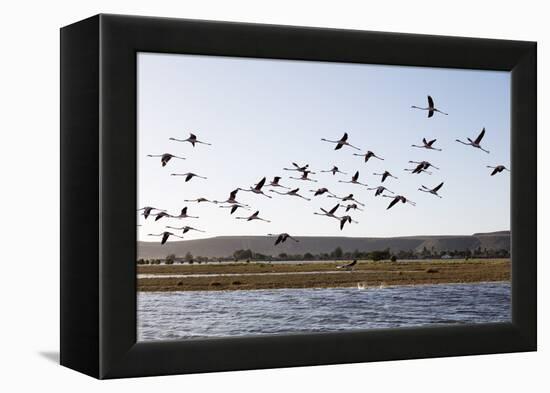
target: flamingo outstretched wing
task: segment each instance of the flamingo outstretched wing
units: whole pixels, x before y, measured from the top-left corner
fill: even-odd
[[[387,208],[387,210],[389,209],[399,202],[400,198],[396,197],[397,198],[394,198]]]
[[[485,134],[485,128],[483,128],[481,132],[475,140],[474,142],[475,144],[479,144],[483,138]]]
[[[266,181],[266,178],[265,177],[261,179],[256,185],[256,189],[259,190],[263,187]]]

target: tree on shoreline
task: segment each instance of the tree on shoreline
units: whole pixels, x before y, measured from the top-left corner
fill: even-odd
[[[165,264],[172,264],[174,263],[176,258],[175,254],[170,254],[166,256],[165,260]]]

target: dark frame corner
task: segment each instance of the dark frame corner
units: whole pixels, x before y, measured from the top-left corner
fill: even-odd
[[[537,254],[536,167],[536,91],[537,85],[536,42],[527,42],[279,26],[112,15],[98,15],[61,29],[61,364],[97,378],[108,378],[266,368],[527,351],[536,351],[537,324],[536,269]],[[139,51],[421,66],[501,70],[512,71],[512,175],[512,195],[512,323],[380,330],[323,334],[270,336],[165,342],[136,343],[135,221],[136,193],[136,55]],[[240,357],[228,356],[238,351]]]

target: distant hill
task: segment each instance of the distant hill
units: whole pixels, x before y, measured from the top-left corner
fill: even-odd
[[[222,236],[205,239],[169,242],[163,245],[157,242],[138,242],[138,258],[150,259],[155,258],[163,258],[170,254],[174,254],[179,257],[184,255],[188,252],[195,256],[216,257],[223,257],[232,255],[234,251],[241,249],[251,249],[253,252],[275,256],[281,253],[294,254],[303,254],[307,252],[314,254],[329,253],[337,247],[341,247],[344,252],[382,250],[388,248],[393,252],[412,250],[421,251],[424,247],[438,251],[447,250],[455,250],[462,251],[480,248],[510,250],[510,231],[500,231],[491,233],[477,233],[473,235],[457,236],[420,236],[379,238],[357,237],[295,237],[300,241],[297,243],[290,240],[284,243],[274,247],[274,237],[262,236]]]
[[[504,231],[500,231],[483,233],[474,233],[473,236],[484,236],[501,235],[505,235],[509,236],[510,235],[510,231],[508,230]]]

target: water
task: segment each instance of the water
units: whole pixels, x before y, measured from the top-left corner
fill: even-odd
[[[280,334],[302,332],[332,332],[357,329],[388,328],[434,324],[463,324],[497,322],[507,322],[511,320],[511,286],[506,282],[496,283],[448,284],[359,289],[355,288],[297,289],[222,291],[144,292],[138,292],[138,340],[163,340],[267,334]]]

